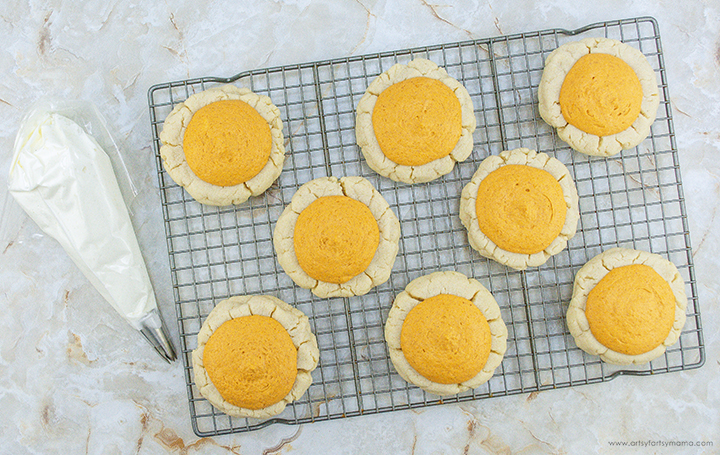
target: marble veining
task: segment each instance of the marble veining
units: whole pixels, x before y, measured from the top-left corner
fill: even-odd
[[[191,429],[182,363],[165,364],[129,325],[113,312],[53,239],[48,238],[12,204],[3,206],[0,251],[0,379],[0,444],[4,453],[214,454],[353,453],[481,454],[494,453],[615,453],[612,441],[712,441],[714,447],[651,448],[650,453],[716,453],[720,445],[720,318],[718,314],[720,262],[720,165],[717,157],[720,139],[720,3],[710,0],[692,2],[618,1],[479,2],[464,0],[436,4],[425,0],[263,1],[242,3],[226,1],[133,4],[95,1],[70,3],[57,0],[10,0],[0,4],[0,69],[0,188],[5,188],[13,141],[22,116],[35,101],[45,96],[88,99],[98,105],[125,154],[131,176],[139,191],[133,204],[135,229],[164,315],[177,342],[172,293],[147,108],[147,88],[156,83],[201,76],[230,76],[243,70],[556,27],[570,29],[598,21],[646,15],[656,17],[660,27],[692,241],[707,360],[701,369],[647,377],[622,377],[606,383],[466,403],[293,426],[275,425],[255,432],[199,439]]]

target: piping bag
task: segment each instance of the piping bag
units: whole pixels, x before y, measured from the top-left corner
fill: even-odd
[[[158,309],[155,294],[131,223],[128,199],[136,194],[117,146],[110,135],[101,115],[92,104],[79,102],[43,101],[31,109],[23,120],[15,140],[13,157],[8,178],[8,190],[18,203],[46,234],[56,239],[91,283],[119,314],[145,337],[160,355],[169,362],[176,359],[176,353]],[[94,135],[104,144],[104,149]]]

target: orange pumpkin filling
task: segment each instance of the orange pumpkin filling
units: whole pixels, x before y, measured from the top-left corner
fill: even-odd
[[[220,186],[232,186],[246,182],[256,176],[263,168],[269,160],[272,144],[272,138],[269,124],[252,106],[240,100],[220,100],[207,105],[195,112],[186,128],[183,139],[183,149],[187,164],[197,177],[206,182]]]
[[[266,316],[252,315],[229,320],[216,329],[207,342],[203,352],[203,363],[210,379],[223,398],[231,404],[244,408],[258,410],[279,402],[289,393],[294,384],[297,373],[297,351],[288,332],[278,321]]]
[[[428,77],[414,77],[392,85],[380,93],[372,112],[373,129],[381,150],[386,157],[397,164],[411,166],[422,165],[449,155],[457,144],[462,132],[462,115],[460,102],[454,92],[442,82]]]
[[[562,189],[558,181],[547,171],[525,165],[505,165],[492,172],[481,181],[476,200],[476,211],[480,230],[494,243],[505,251],[523,254],[532,254],[540,252],[547,248],[560,233],[564,225],[567,209]]]
[[[559,102],[563,116],[568,123],[587,133],[599,136],[605,136],[618,133],[630,127],[640,114],[643,93],[640,81],[633,69],[622,59],[608,54],[592,53],[583,56],[574,64],[566,76],[560,90]]]
[[[476,376],[485,365],[489,356],[492,342],[489,324],[481,311],[470,301],[464,298],[447,294],[441,294],[422,301],[407,314],[401,329],[401,349],[408,363],[420,374],[431,381],[442,384],[462,383]]]
[[[604,277],[597,284],[588,294],[585,312],[593,336],[603,345],[613,351],[629,355],[638,355],[648,352],[660,345],[668,336],[675,320],[675,297],[667,281],[660,276],[653,268],[646,265],[637,264],[614,268]]]
[[[317,199],[300,213],[296,222],[293,235],[295,253],[301,268],[311,277],[320,281],[339,284],[347,281],[366,270],[370,264],[378,247],[380,238],[379,227],[375,218],[366,204],[346,196],[326,196]]]

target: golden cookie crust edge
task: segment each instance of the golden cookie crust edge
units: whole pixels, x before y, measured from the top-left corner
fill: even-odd
[[[403,291],[397,295],[389,312],[384,331],[390,358],[398,373],[404,380],[419,387],[427,392],[442,396],[452,395],[476,388],[488,381],[500,365],[507,348],[507,329],[502,319],[499,307],[490,292],[476,280],[454,271],[439,271],[417,278],[409,283]],[[431,381],[419,374],[407,361],[401,349],[400,338],[403,323],[408,313],[423,300],[439,294],[451,294],[466,298],[475,304],[481,311],[488,322],[491,332],[491,352],[483,369],[474,377],[462,383],[454,384],[442,384]]]
[[[364,295],[372,289],[388,280],[397,255],[400,235],[400,223],[384,198],[369,181],[361,177],[352,176],[340,178],[332,177],[322,177],[303,184],[292,197],[291,201],[277,220],[273,234],[273,242],[279,264],[297,285],[322,298]],[[347,196],[367,205],[379,225],[380,239],[375,255],[367,269],[344,283],[337,284],[320,281],[309,276],[300,266],[295,253],[293,236],[296,221],[301,211],[317,199],[324,196]]]
[[[281,413],[288,404],[296,400],[306,392],[312,382],[311,372],[316,368],[319,360],[319,351],[315,335],[311,331],[309,320],[302,312],[279,299],[268,295],[243,295],[231,297],[218,303],[205,320],[198,334],[198,346],[192,353],[192,362],[195,384],[200,392],[214,407],[231,416],[264,419]],[[264,408],[256,410],[238,407],[225,400],[211,381],[203,364],[203,354],[205,345],[214,331],[224,323],[232,319],[250,315],[262,315],[271,317],[280,323],[288,332],[298,352],[297,364],[298,372],[295,382],[290,392],[279,402]]]
[[[176,105],[166,119],[160,134],[161,145],[160,152],[164,168],[173,180],[187,191],[198,202],[208,205],[223,206],[243,203],[251,196],[258,196],[270,187],[280,175],[284,162],[285,153],[283,127],[279,109],[273,104],[269,97],[258,95],[245,88],[240,88],[230,84],[212,88],[192,95],[186,100]],[[201,108],[213,102],[227,99],[244,101],[254,108],[269,124],[271,132],[271,152],[267,163],[260,172],[248,181],[232,186],[223,187],[206,182],[197,177],[187,164],[182,145],[185,130],[193,115]]]
[[[644,364],[662,355],[668,346],[675,344],[679,338],[686,319],[687,298],[685,290],[685,283],[674,264],[661,256],[656,254],[643,251],[625,248],[613,248],[597,255],[591,259],[577,272],[575,277],[572,297],[568,307],[566,318],[569,331],[573,336],[577,346],[588,354],[597,355],[605,362],[617,365]],[[614,268],[633,264],[642,264],[652,267],[661,277],[667,281],[675,297],[676,304],[675,311],[675,321],[666,339],[655,349],[639,355],[628,355],[614,351],[604,346],[595,338],[590,330],[585,311],[588,294],[601,279]]]
[[[395,181],[412,184],[425,182],[433,180],[452,171],[456,162],[465,161],[473,151],[473,133],[476,127],[476,120],[472,101],[467,90],[460,82],[448,75],[446,71],[430,60],[418,58],[406,64],[395,64],[371,82],[356,108],[356,141],[369,167],[379,174]],[[387,158],[381,150],[372,126],[372,113],[378,97],[382,91],[394,84],[410,78],[421,76],[436,79],[448,86],[456,95],[461,105],[462,132],[457,144],[449,155],[419,166],[400,165]]]
[[[656,117],[659,104],[659,92],[655,73],[645,56],[638,50],[620,41],[606,38],[584,38],[586,39],[565,44],[557,48],[547,57],[538,90],[539,112],[544,121],[556,129],[559,137],[577,151],[592,156],[612,156],[623,150],[635,147],[643,141],[650,133],[650,128]],[[602,137],[587,133],[568,123],[563,117],[558,100],[561,87],[567,73],[579,58],[589,53],[605,53],[621,58],[634,70],[642,86],[643,94],[640,113],[632,125],[622,132]]]
[[[463,188],[460,205],[460,218],[468,233],[468,239],[471,246],[483,256],[494,260],[502,264],[517,270],[523,270],[529,267],[535,267],[544,264],[551,256],[559,253],[567,246],[567,242],[575,235],[579,218],[579,200],[576,187],[567,167],[558,160],[545,154],[526,148],[518,148],[487,157],[481,163],[468,184]],[[523,254],[511,252],[502,249],[489,239],[479,228],[475,206],[479,185],[487,175],[503,166],[513,164],[527,165],[547,171],[558,180],[562,190],[567,210],[565,222],[558,237],[543,251],[533,254]]]

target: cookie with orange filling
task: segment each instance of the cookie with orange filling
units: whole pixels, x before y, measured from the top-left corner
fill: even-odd
[[[592,355],[598,355],[607,363],[622,365],[646,363],[662,355],[668,347],[677,342],[686,319],[687,300],[684,281],[673,263],[656,254],[625,248],[614,248],[595,256],[576,273],[572,298],[567,311],[567,324],[579,348]]]
[[[198,345],[192,354],[195,383],[201,394],[215,407],[232,416],[260,418],[267,418],[281,413],[287,404],[298,399],[308,388],[312,381],[311,373],[317,366],[319,355],[316,339],[311,331],[308,318],[300,311],[275,297],[264,295],[247,295],[232,297],[221,302],[211,311],[198,334]]]
[[[284,161],[284,141],[279,110],[268,97],[255,94],[248,89],[224,85],[195,94],[175,106],[164,122],[160,138],[162,144],[160,151],[164,167],[172,179],[187,190],[192,197],[201,203],[219,206],[242,203],[250,197],[260,195],[279,177]]]
[[[395,298],[385,325],[385,335],[391,360],[402,378],[428,392],[443,396],[455,394],[478,387],[489,380],[501,362],[506,350],[507,329],[502,319],[498,305],[488,290],[477,281],[457,272],[446,271],[433,273],[415,279]]]
[[[604,38],[587,38],[580,41],[564,44],[552,52],[546,60],[538,91],[540,116],[550,125],[557,129],[558,136],[577,151],[593,156],[610,156],[636,146],[646,138],[655,119],[659,103],[659,94],[655,74],[646,57],[638,50],[620,41]]]
[[[464,161],[472,153],[473,141],[472,134],[477,126],[472,102],[465,87],[432,61],[418,58],[406,64],[396,64],[371,82],[356,108],[356,140],[370,168],[384,176],[400,182],[415,183],[430,181],[448,173],[453,169],[455,162]]]
[[[400,229],[399,221],[384,198],[366,179],[359,177],[326,177],[307,182],[299,188],[277,221],[273,235],[273,241],[279,264],[295,283],[321,297],[344,297],[366,294],[370,289],[383,283],[388,279],[397,254]]]
[[[568,170],[559,160],[523,147],[510,151],[504,151],[498,156],[490,156],[482,161],[471,180],[463,189],[460,206],[460,219],[467,230],[470,245],[482,255],[518,270],[542,265],[553,255],[563,250],[576,231],[579,215],[577,191]]]

